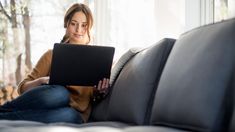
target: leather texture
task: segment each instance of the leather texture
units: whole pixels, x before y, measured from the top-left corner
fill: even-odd
[[[152,104],[151,100],[153,100],[153,93],[155,93],[156,87],[166,61],[175,41],[176,40],[170,39],[164,39],[159,42],[135,55],[123,68],[118,77],[113,85],[113,89],[112,91],[107,113],[108,115],[108,120],[114,121],[118,121],[127,123],[131,124],[140,125],[147,124],[147,120],[148,114]]]
[[[93,107],[93,112],[92,110],[90,121],[103,121],[107,120],[107,113],[106,115],[108,109],[107,108],[109,103],[111,92],[112,94],[113,85],[120,73],[123,68],[127,62],[132,59],[132,57],[136,55],[138,53],[144,49],[140,48],[131,48],[125,53],[124,53],[113,67],[111,71],[110,82],[109,94],[108,93],[107,97],[97,104],[94,104]]]
[[[112,70],[112,74],[116,74],[111,76],[111,80],[115,80],[115,82],[111,88],[110,92],[106,99],[99,104],[94,106],[91,119],[94,121],[100,120],[99,121],[111,120],[112,121],[121,121],[126,123],[135,124],[147,124],[149,121],[148,117],[149,119],[151,106],[147,108],[147,105],[152,105],[152,96],[155,91],[155,87],[157,84],[163,68],[169,54],[175,42],[175,39],[166,38],[148,48],[144,49],[132,49],[125,53],[120,59]],[[130,118],[129,112],[135,114]],[[128,109],[123,109],[123,107],[126,108]],[[118,115],[118,117],[115,116]]]
[[[153,111],[151,118],[152,125],[166,125],[166,126],[197,131],[224,131],[229,117],[228,115],[229,109],[228,111],[229,106],[234,104],[228,104],[229,97],[229,93],[233,88],[233,81],[235,66],[235,19],[222,22],[201,27],[184,34],[177,40],[165,66],[155,97]]]

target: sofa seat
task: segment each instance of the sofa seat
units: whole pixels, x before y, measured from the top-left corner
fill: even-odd
[[[93,126],[81,128],[71,127],[72,126],[49,125],[50,126],[47,125],[43,126],[37,126],[19,127],[10,127],[0,128],[1,132],[189,132],[189,131],[177,129],[167,127],[153,126],[134,126],[122,128],[111,127],[107,126]]]

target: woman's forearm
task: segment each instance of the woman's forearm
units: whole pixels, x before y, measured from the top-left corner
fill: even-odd
[[[49,78],[50,77],[43,77],[30,81],[25,82],[22,86],[20,90],[21,92],[22,93],[28,90],[43,84],[48,84]]]
[[[28,90],[34,87],[41,85],[40,79],[36,79],[36,80],[29,81],[24,83],[21,88],[20,90],[22,94],[23,93]]]

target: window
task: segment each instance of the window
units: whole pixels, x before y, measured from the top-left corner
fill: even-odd
[[[230,18],[235,16],[235,0],[214,0],[214,22],[219,21]]]
[[[200,16],[204,12],[200,12],[202,3],[204,8],[208,5],[208,1],[214,1],[212,0],[49,0],[51,1],[41,0],[36,1],[30,0],[19,0],[21,1],[25,1],[30,11],[30,29],[31,59],[33,66],[34,66],[42,54],[49,49],[53,48],[53,44],[60,41],[65,33],[65,29],[63,27],[63,18],[66,11],[71,4],[77,2],[81,2],[87,4],[91,8],[94,17],[93,38],[93,43],[97,45],[104,45],[113,46],[116,48],[115,53],[115,62],[125,52],[131,48],[138,47],[147,47],[155,43],[164,38],[177,38],[184,32],[196,27],[203,25],[209,16],[207,14],[202,17],[206,19],[202,19]],[[15,64],[16,66],[15,55],[2,63],[2,66],[6,64],[4,72],[2,72],[4,80],[14,80]],[[19,37],[23,39],[17,44],[24,50],[24,35],[21,27],[22,25],[20,20],[19,23]],[[8,33],[4,33],[8,36],[9,44],[13,45],[13,38],[12,31],[10,29]],[[9,26],[1,26],[5,24],[0,15],[1,22],[0,29],[6,27],[11,29],[11,24],[6,24]],[[13,47],[4,53],[7,54],[12,55],[10,51],[14,50],[14,46],[10,46]],[[8,8],[11,6],[8,0],[1,0],[8,4]],[[0,38],[0,46],[3,45]],[[10,78],[8,73],[13,74]],[[11,68],[6,66],[11,65]],[[1,60],[1,53],[0,58]]]
[[[130,48],[137,47],[147,47],[166,37],[171,38],[177,38],[184,30],[185,23],[184,20],[184,0],[102,0],[94,1],[94,16],[95,20],[94,31],[94,43],[97,44],[114,46],[116,48],[115,53],[115,59],[117,59],[126,51]]]

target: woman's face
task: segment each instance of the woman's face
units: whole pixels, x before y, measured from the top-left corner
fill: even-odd
[[[68,22],[67,31],[66,29],[67,34],[69,37],[69,43],[76,44],[87,44],[89,43],[89,39],[87,30],[88,28],[87,29],[88,24],[87,23],[87,19],[84,13],[80,11],[81,12],[76,12],[73,16],[70,22],[69,24]]]

